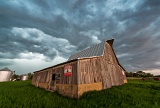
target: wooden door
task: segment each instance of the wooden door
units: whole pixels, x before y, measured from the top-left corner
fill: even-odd
[[[55,78],[55,74],[52,74],[50,85],[50,88],[53,90],[55,90],[55,81],[56,83]]]

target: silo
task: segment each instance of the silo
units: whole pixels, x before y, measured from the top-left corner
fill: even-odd
[[[28,75],[27,74],[23,74],[22,76],[21,74],[21,80],[26,81],[24,80],[28,80]]]
[[[10,81],[11,77],[12,77],[13,73],[11,70],[6,67],[6,68],[0,70],[0,82],[9,81]]]

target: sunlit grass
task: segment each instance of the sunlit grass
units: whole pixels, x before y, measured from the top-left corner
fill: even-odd
[[[160,81],[152,81],[154,80],[143,81],[136,79],[138,80],[128,80],[128,83],[124,85],[110,88],[110,89],[99,91],[93,91],[85,93],[84,94],[80,99],[72,99],[64,97],[56,93],[49,92],[31,85],[31,81],[27,81],[7,82],[1,82],[0,85],[0,108],[20,108],[18,107],[25,108],[103,108],[101,107],[108,108],[160,108]]]

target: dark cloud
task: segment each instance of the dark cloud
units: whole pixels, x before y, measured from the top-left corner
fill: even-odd
[[[13,62],[9,63],[11,62],[1,61],[0,62],[0,66],[4,67],[7,66],[13,65]]]
[[[60,38],[56,38],[49,35],[45,34],[41,31],[36,29],[22,28],[14,28],[10,30],[2,30],[7,32],[7,36],[1,36],[4,37],[0,45],[1,45],[0,49],[3,53],[2,57],[7,58],[14,59],[18,57],[20,53],[29,52],[38,53],[42,54],[48,58],[53,59],[54,59],[56,55],[59,55],[65,57],[70,55],[71,51],[75,49],[75,46],[69,44],[68,40]],[[70,51],[66,53],[67,50],[69,50]]]
[[[0,56],[1,60],[0,58],[0,65],[1,67],[12,66],[14,63],[15,62],[11,59],[6,58],[8,57],[5,58],[1,56]],[[1,52],[0,54],[1,55]]]
[[[135,0],[119,0],[115,1],[111,0],[103,0],[99,1],[95,0],[75,0],[71,1],[61,0],[46,0],[48,1],[30,0],[25,1],[17,0],[2,0],[0,6],[0,59],[20,59],[24,57],[29,58],[24,54],[36,55],[41,54],[45,57],[45,61],[52,60],[58,56],[60,56],[64,58],[68,58],[71,54],[93,45],[105,39],[115,38],[114,48],[117,55],[122,65],[129,71],[135,71],[144,69],[159,69],[158,62],[160,62],[159,50],[160,32],[160,27],[159,29],[160,21],[160,12],[159,14],[160,6],[159,8],[160,2],[157,0],[147,0],[143,1]],[[3,65],[7,65],[5,61]]]

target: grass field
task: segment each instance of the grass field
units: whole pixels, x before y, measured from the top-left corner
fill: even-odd
[[[147,81],[143,81],[136,79],[138,80],[128,80],[128,83],[122,86],[113,87],[109,89],[100,91],[93,91],[86,93],[79,99],[70,99],[62,96],[57,93],[53,93],[43,90],[45,89],[40,89],[31,85],[31,81],[27,81],[7,82],[1,82],[0,85],[0,108],[160,108],[160,81],[151,81],[153,80]]]

